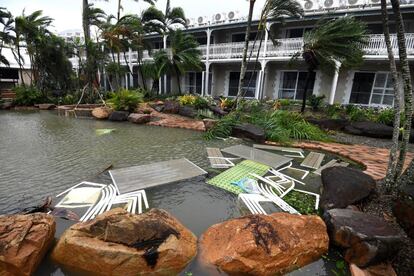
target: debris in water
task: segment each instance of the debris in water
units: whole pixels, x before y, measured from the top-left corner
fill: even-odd
[[[51,215],[62,218],[63,219],[75,221],[79,221],[80,219],[79,215],[78,215],[72,211],[65,208],[55,208],[51,213]]]
[[[38,213],[39,212],[44,213],[48,212],[51,208],[52,202],[52,197],[48,196],[43,202],[42,204],[35,206],[24,208],[21,212],[21,213],[26,214]]]
[[[96,129],[96,135],[100,136],[112,133],[112,132],[116,130],[114,129]]]

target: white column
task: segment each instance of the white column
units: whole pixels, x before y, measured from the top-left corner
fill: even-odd
[[[132,50],[133,49],[129,48],[129,55],[128,59],[129,63],[129,70],[130,68],[129,78],[131,87],[133,87],[133,72],[132,57]]]
[[[204,87],[205,89],[205,71],[203,71],[202,74],[202,82],[201,91],[201,95],[204,96],[205,94]]]
[[[334,104],[335,97],[338,81],[339,76],[339,72],[341,65],[341,63],[337,61],[335,63],[336,66],[332,82],[332,84],[329,99],[329,103],[330,105]]]
[[[262,70],[258,71],[258,74],[256,78],[256,87],[255,98],[258,99],[259,99],[260,95],[261,80],[262,78]]]
[[[167,76],[165,75],[163,76],[164,84],[164,91],[162,91],[165,95],[167,92]],[[164,35],[163,38],[163,47],[165,51],[167,48],[167,35]]]
[[[206,56],[206,60],[205,64],[206,68],[205,73],[205,79],[203,87],[203,95],[208,95],[209,83],[209,57],[210,51],[211,35],[212,31],[208,28],[207,27],[206,33],[207,37]]]
[[[265,35],[264,44],[263,57],[265,58],[267,53],[267,49],[268,43],[269,35],[267,30],[270,30],[271,24],[272,23],[266,23]]]

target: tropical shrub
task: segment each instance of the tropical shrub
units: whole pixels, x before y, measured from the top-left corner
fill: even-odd
[[[320,96],[312,95],[311,95],[308,100],[308,105],[311,106],[311,107],[313,111],[317,111],[322,107],[325,97],[325,95]]]
[[[209,103],[205,98],[197,96],[195,99],[194,103],[194,107],[197,109],[204,109],[208,107]]]
[[[222,110],[226,110],[231,109],[235,106],[235,100],[230,98],[226,98],[222,97],[221,99],[220,97],[220,107]]]
[[[291,104],[291,100],[289,99],[278,99],[277,102],[280,106],[289,106]]]
[[[64,105],[71,105],[76,103],[76,101],[75,96],[71,94],[66,94],[68,95],[65,95],[62,99],[61,103]]]
[[[204,108],[206,109],[198,109],[197,114],[197,118],[202,119],[217,119],[217,117],[210,109]]]
[[[238,119],[235,113],[232,113],[225,116],[218,121],[213,127],[204,134],[204,138],[208,140],[210,140],[216,138],[226,138],[230,136],[232,132],[233,127],[238,123]]]
[[[134,110],[140,102],[142,102],[144,97],[143,93],[139,90],[131,90],[123,89],[119,91],[110,95],[109,94],[109,99],[107,102],[114,110],[119,111],[128,111],[130,112]]]
[[[291,139],[300,140],[328,140],[326,133],[316,126],[309,123],[299,113],[280,110],[278,110],[271,113],[263,112],[252,116],[250,122],[265,128],[266,137],[268,140],[286,143]]]
[[[391,108],[387,108],[382,110],[378,113],[378,116],[376,120],[379,123],[385,124],[391,126],[393,125],[394,121],[395,111]]]
[[[188,95],[184,95],[179,97],[178,98],[180,105],[194,105],[196,101],[196,96],[194,95],[186,94]]]
[[[334,119],[339,119],[341,116],[343,110],[341,106],[342,105],[335,103],[337,104],[329,105],[327,106],[326,113],[327,114],[329,118]]]
[[[41,103],[45,100],[41,93],[36,87],[30,86],[25,87],[23,86],[20,86],[13,88],[14,93],[15,91],[16,96],[14,100],[14,104],[20,106],[32,106],[32,105]]]

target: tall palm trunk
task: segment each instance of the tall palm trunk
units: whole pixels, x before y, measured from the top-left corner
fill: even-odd
[[[386,177],[385,178],[385,183],[387,190],[390,190],[394,183],[395,179],[396,169],[398,161],[399,138],[400,128],[400,118],[401,114],[400,105],[400,88],[397,69],[394,55],[390,37],[388,17],[387,6],[386,0],[381,0],[382,17],[384,33],[384,38],[386,43],[389,61],[390,65],[390,69],[393,81],[394,97],[394,110],[395,114],[394,119],[394,125],[392,141],[392,146],[390,150],[390,154]]]
[[[180,80],[180,72],[177,66],[175,66],[175,70],[177,81],[177,83],[179,91],[179,95],[182,95],[182,92]]]
[[[82,11],[83,9],[82,18],[82,25],[84,33],[85,44],[86,62],[87,66],[85,67],[86,69],[87,83],[90,87],[90,88],[92,92],[93,73],[90,69],[91,57],[90,52],[88,48],[88,45],[91,39],[90,28],[88,13],[89,5],[88,0],[83,0],[82,5]]]
[[[399,50],[400,68],[401,73],[403,80],[404,99],[405,120],[404,131],[401,145],[399,158],[396,170],[397,183],[400,177],[403,170],[410,136],[412,115],[413,106],[412,97],[412,85],[409,65],[407,57],[406,42],[405,37],[404,24],[402,16],[400,9],[400,5],[399,0],[391,0],[391,2],[395,18],[395,21],[397,29],[397,37]]]
[[[247,25],[245,37],[245,43],[243,51],[243,56],[241,66],[240,76],[238,88],[238,93],[236,99],[236,106],[238,106],[239,105],[240,97],[242,97],[243,93],[242,89],[244,84],[246,71],[247,69],[247,54],[249,45],[249,41],[251,29],[252,20],[255,2],[257,0],[250,0],[249,12]]]
[[[305,110],[306,106],[306,102],[308,89],[310,85],[311,79],[311,77],[315,69],[312,65],[308,67],[307,75],[306,76],[304,88],[303,95],[303,99],[302,103],[301,112],[302,114]]]

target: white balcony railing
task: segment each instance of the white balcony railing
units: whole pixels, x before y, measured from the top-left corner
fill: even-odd
[[[279,39],[277,45],[275,45],[269,41],[266,48],[266,55],[264,54],[265,48],[263,44],[260,53],[260,58],[275,59],[288,59],[297,52],[301,51],[303,44],[303,38],[292,38],[290,39]],[[238,43],[228,43],[214,44],[210,45],[209,54],[209,60],[241,59],[243,54],[244,42]],[[376,35],[369,35],[368,43],[364,47],[365,56],[376,57],[387,57],[387,51],[384,36],[380,34]],[[410,56],[414,56],[414,33],[408,33],[406,37],[407,54]],[[394,54],[398,57],[398,48],[397,37],[394,33],[391,37],[391,44],[394,50]],[[130,65],[137,63],[138,56],[136,52],[132,52],[131,60],[129,57],[129,52],[127,52],[126,57],[127,61],[132,63]],[[202,44],[199,48],[202,54],[202,58],[206,60],[207,54],[207,46]],[[146,51],[144,50],[142,60],[151,60],[152,56]],[[252,53],[252,57],[257,57],[259,42],[257,42]],[[249,56],[250,55],[253,45],[251,41],[248,51]],[[125,60],[122,53],[120,59],[121,63],[125,64]],[[71,59],[72,63],[77,63],[77,60]],[[151,54],[153,54],[158,50],[153,50]],[[115,57],[117,59],[116,54]]]
[[[272,42],[268,42],[266,54],[266,58],[290,57],[302,49],[303,43],[303,38],[293,38],[291,39],[281,39],[277,40],[278,44],[274,45]],[[244,43],[225,43],[221,44],[210,45],[210,54],[209,56],[210,60],[221,59],[236,59],[242,57],[243,51]],[[364,47],[365,54],[369,56],[387,56],[387,51],[385,41],[383,35],[370,35],[368,42]],[[414,55],[414,34],[406,34],[407,55]],[[396,35],[391,35],[391,41],[395,54],[398,55],[398,44]],[[253,51],[253,56],[257,55],[258,44],[257,42]],[[262,45],[260,55],[264,57],[264,46]],[[202,45],[202,51],[205,58],[206,47]],[[251,42],[248,52],[250,54],[253,46]]]

